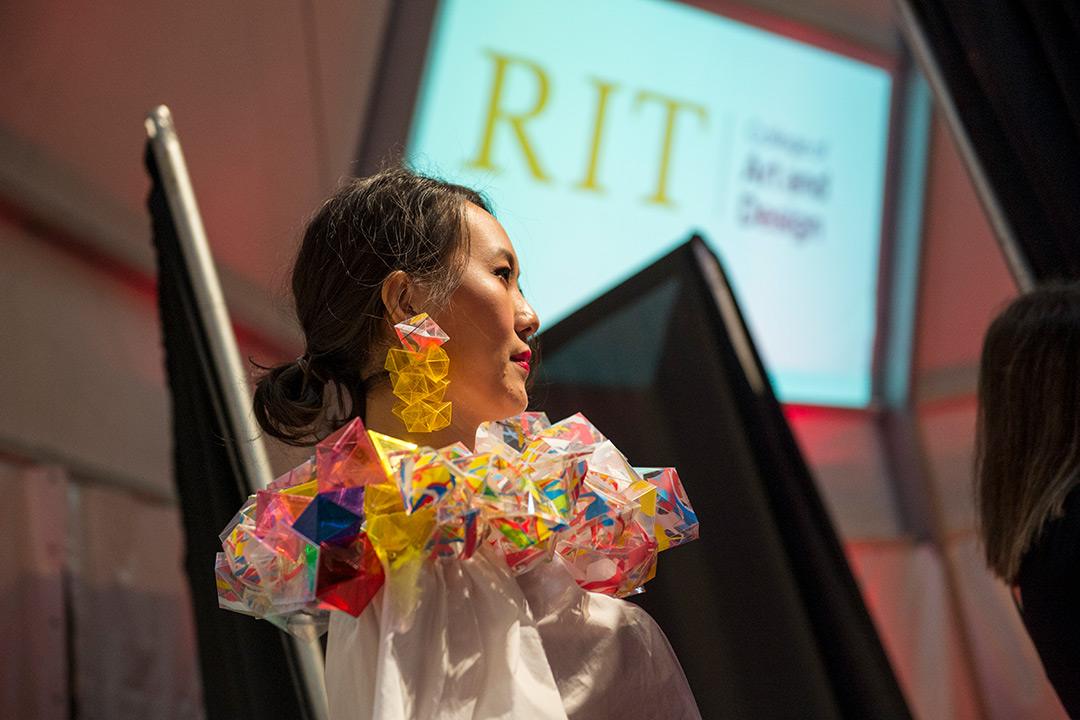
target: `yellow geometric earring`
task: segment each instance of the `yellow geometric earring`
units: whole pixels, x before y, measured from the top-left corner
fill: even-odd
[[[390,348],[384,367],[390,374],[394,395],[400,399],[393,409],[394,414],[400,418],[409,432],[432,432],[447,427],[451,419],[451,403],[443,400],[448,383],[449,358],[441,346],[449,338],[426,313],[422,313],[394,326],[404,348]]]

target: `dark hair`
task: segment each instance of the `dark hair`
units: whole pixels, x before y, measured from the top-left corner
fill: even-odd
[[[1047,521],[1062,514],[1064,499],[1080,477],[1080,285],[1058,285],[1038,289],[1017,299],[996,318],[986,333],[980,364],[976,442],[976,487],[980,529],[989,568],[1009,583],[1015,582],[1023,554],[1039,536]]]
[[[253,402],[256,419],[265,432],[291,445],[306,445],[365,412],[366,380],[374,360],[385,350],[390,334],[385,323],[381,289],[388,275],[399,270],[424,287],[436,308],[447,300],[457,287],[468,254],[464,215],[466,201],[491,211],[483,196],[472,190],[396,167],[367,178],[351,180],[321,206],[307,225],[292,273],[292,290],[296,312],[307,350],[299,360],[269,368],[257,382]]]

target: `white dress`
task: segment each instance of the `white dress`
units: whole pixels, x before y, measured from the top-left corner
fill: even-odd
[[[326,679],[331,720],[526,718],[537,720],[663,718],[675,720],[700,718],[693,696],[669,643],[650,616],[632,603],[579,588],[558,557],[515,579],[500,556],[486,550],[469,559],[425,563],[419,579],[419,603],[408,612],[395,612],[394,590],[388,583],[357,619],[344,612],[332,612],[328,641]]]

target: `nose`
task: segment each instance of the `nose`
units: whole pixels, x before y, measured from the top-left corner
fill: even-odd
[[[525,300],[523,296],[519,296],[520,300],[515,316],[515,332],[522,340],[526,340],[530,337],[538,332],[540,325],[539,319],[536,313],[530,304]]]

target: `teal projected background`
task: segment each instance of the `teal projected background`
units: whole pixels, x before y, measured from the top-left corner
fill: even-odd
[[[528,3],[499,0],[444,0],[437,17],[406,154],[414,168],[476,187],[488,193],[522,260],[525,290],[545,325],[549,326],[659,257],[697,231],[709,240],[726,267],[780,399],[786,402],[862,406],[869,401],[891,80],[886,70],[685,6],[656,0],[546,0]]]

